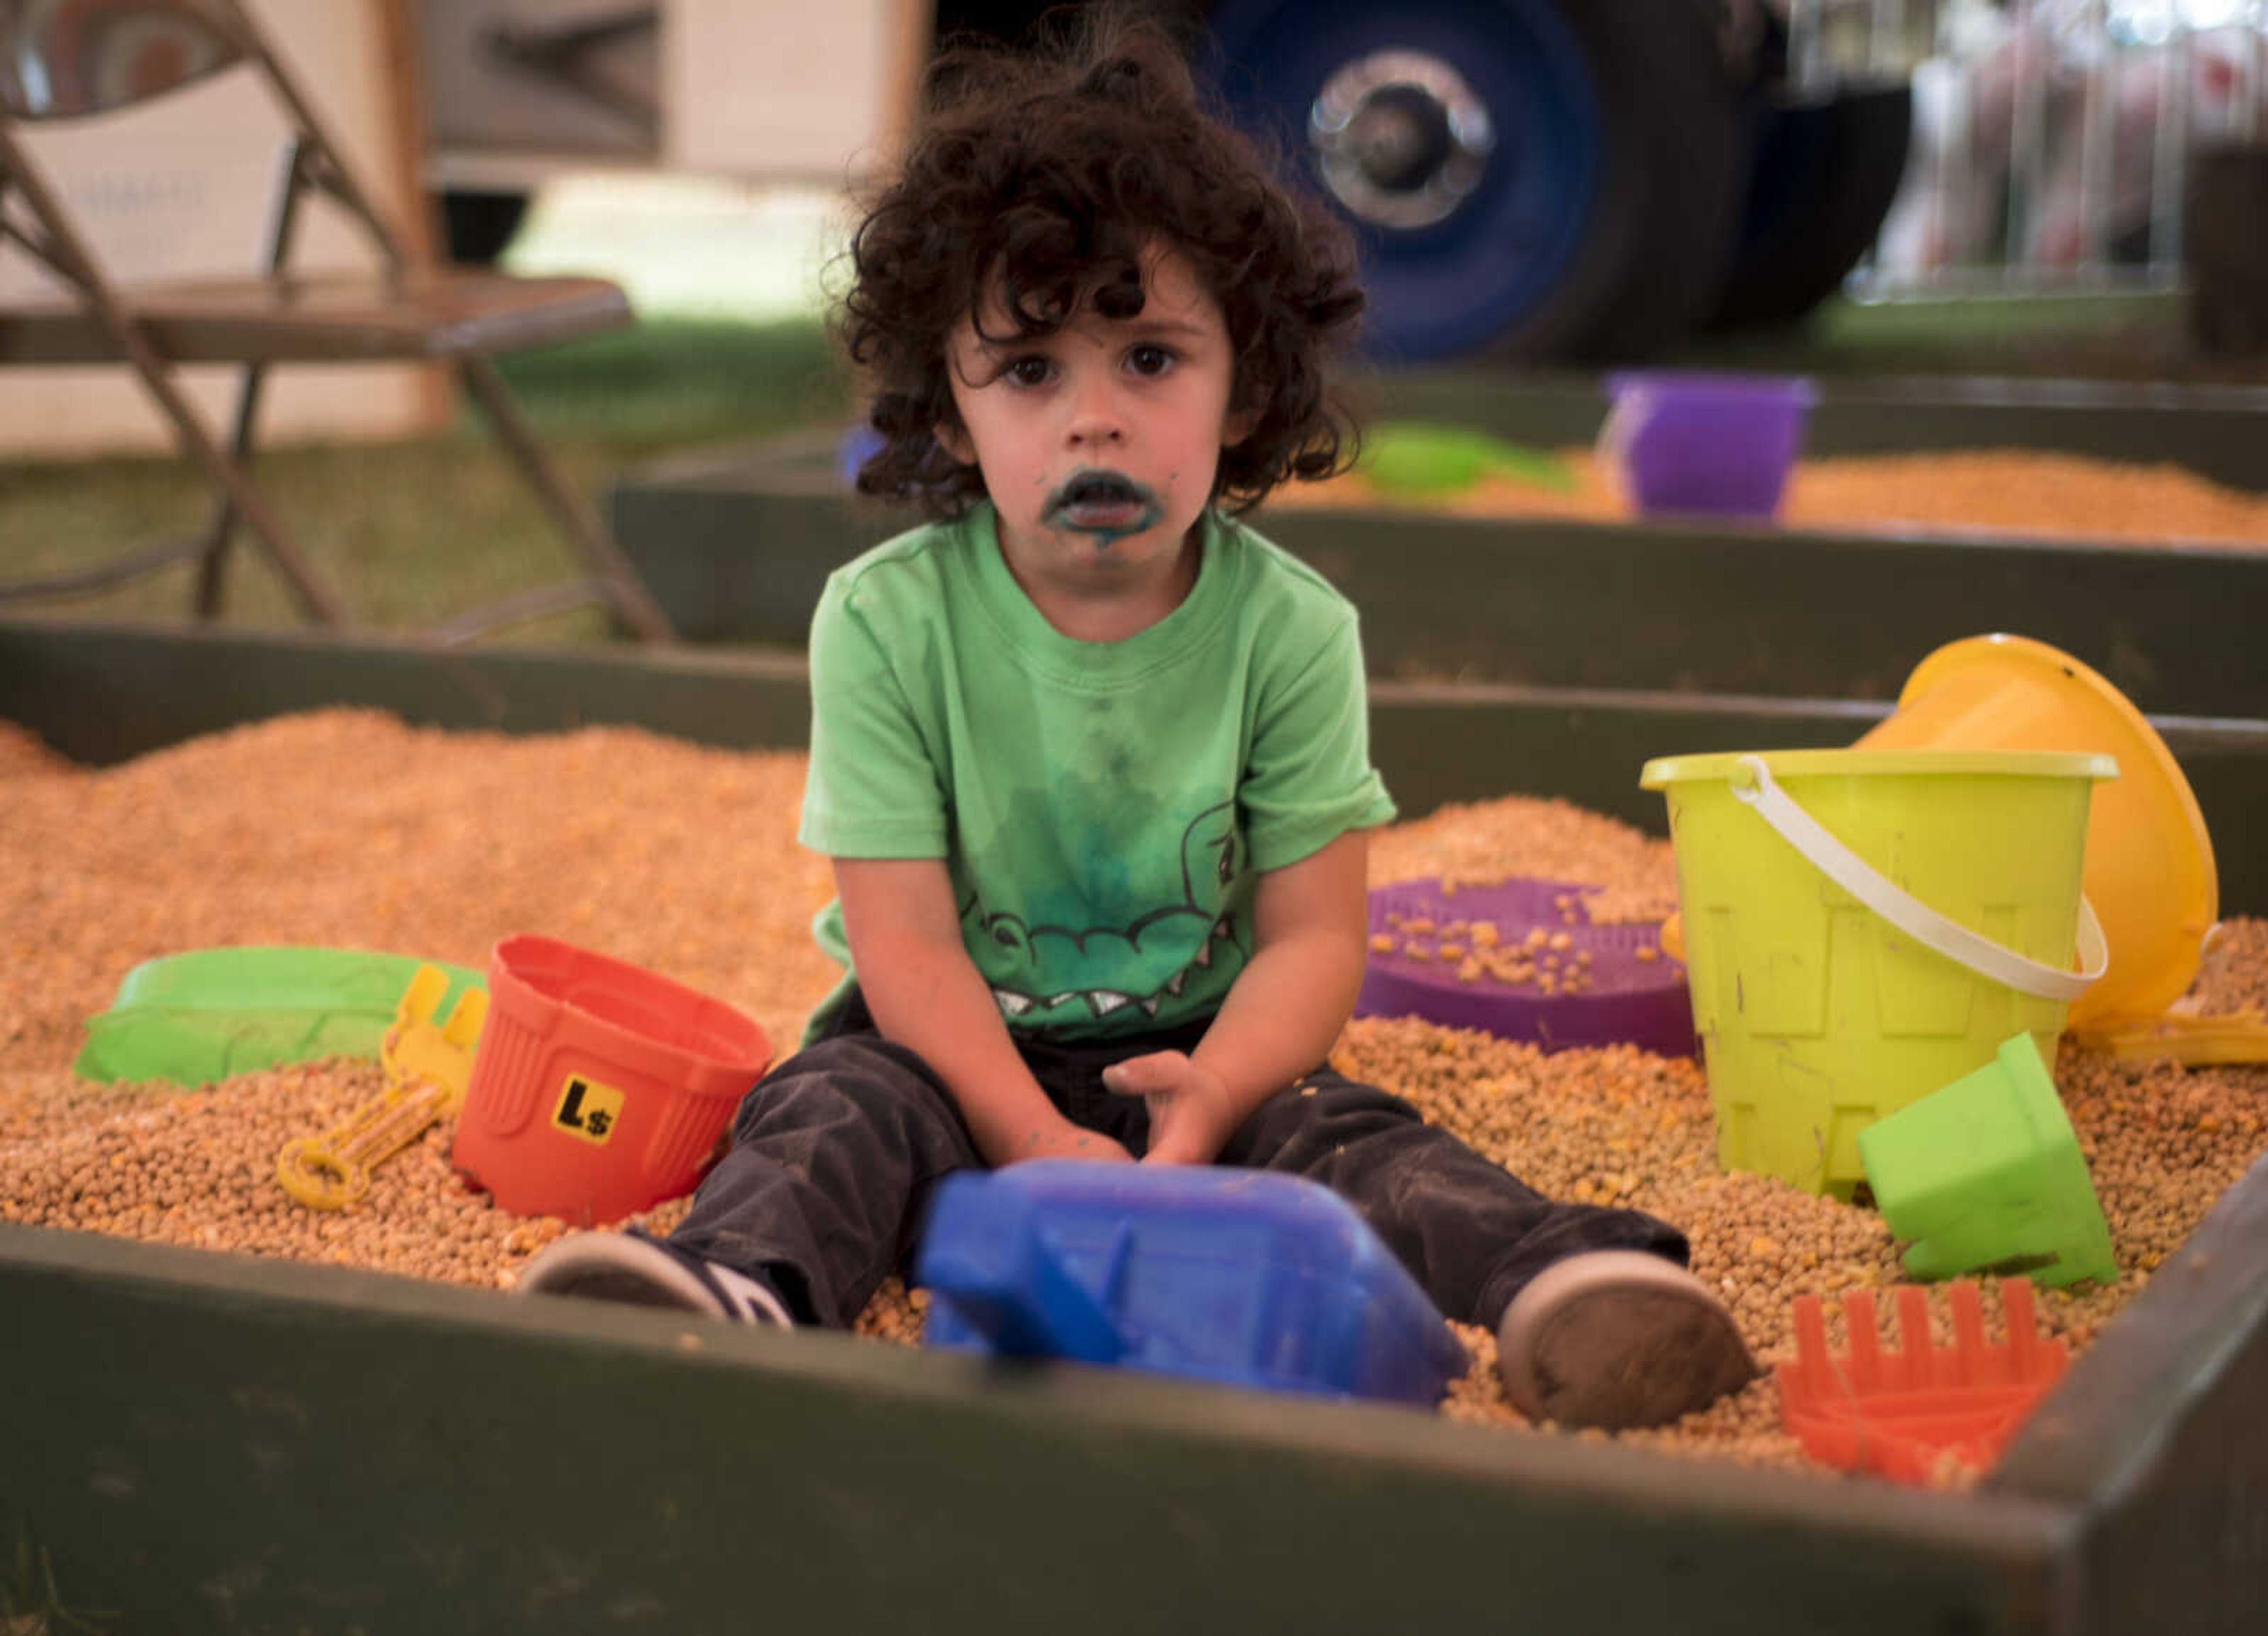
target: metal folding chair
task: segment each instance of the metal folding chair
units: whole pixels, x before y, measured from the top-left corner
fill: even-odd
[[[189,560],[197,563],[192,608],[200,619],[219,613],[231,546],[240,523],[284,578],[305,616],[335,628],[352,622],[335,590],[288,535],[249,475],[262,384],[277,364],[407,361],[447,363],[482,411],[584,570],[575,581],[526,592],[451,620],[431,634],[447,642],[563,608],[600,602],[623,630],[647,640],[671,640],[675,633],[592,505],[561,474],[515,405],[492,360],[497,356],[626,326],[632,315],[619,287],[594,278],[529,277],[413,264],[397,234],[352,175],[314,110],[238,0],[0,0],[0,238],[29,251],[66,286],[55,298],[0,308],[0,365],[119,363],[129,367],[172,424],[180,450],[207,476],[216,494],[208,524],[195,534],[147,545],[87,571],[0,583],[0,602],[81,595]],[[18,135],[26,122],[96,119],[232,69],[258,74],[287,122],[289,134],[260,276],[121,287],[104,269],[92,246]],[[370,234],[383,264],[372,274],[295,276],[287,267],[301,199],[311,188],[328,195]],[[181,365],[240,365],[232,433],[225,442],[210,430],[176,379]]]

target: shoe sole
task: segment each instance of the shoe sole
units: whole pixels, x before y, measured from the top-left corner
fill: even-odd
[[[625,1236],[609,1235],[613,1241],[601,1251],[589,1240],[564,1240],[539,1255],[521,1273],[516,1292],[602,1301],[721,1317],[732,1315],[696,1275],[666,1250]]]
[[[1521,1321],[1531,1332],[1527,1344],[1499,1361],[1508,1398],[1529,1418],[1611,1431],[1664,1424],[1709,1404],[1755,1378],[1758,1369],[1727,1310],[1680,1268],[1645,1252],[1613,1252],[1614,1264],[1587,1264],[1593,1257],[1570,1258],[1541,1274],[1513,1303],[1531,1315]]]

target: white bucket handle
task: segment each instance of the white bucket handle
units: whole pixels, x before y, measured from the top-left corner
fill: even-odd
[[[2109,952],[2099,918],[2083,894],[2080,899],[2077,943],[2083,969],[2074,972],[2036,962],[1948,919],[1883,877],[1820,824],[1775,782],[1764,761],[1756,755],[1739,756],[1731,785],[1734,797],[1751,807],[1807,860],[1876,914],[1926,947],[1975,972],[2029,995],[2067,1002],[2077,999],[2108,969]]]

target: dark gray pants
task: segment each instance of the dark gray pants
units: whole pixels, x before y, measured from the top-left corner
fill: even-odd
[[[718,1262],[768,1276],[802,1321],[848,1327],[884,1279],[909,1262],[932,1185],[947,1174],[984,1164],[947,1090],[919,1057],[879,1035],[863,1003],[853,995],[828,1035],[782,1063],[746,1096],[735,1116],[730,1149],[705,1178],[673,1243]],[[1684,1262],[1689,1249],[1683,1234],[1641,1212],[1550,1202],[1442,1130],[1425,1124],[1410,1103],[1322,1066],[1266,1101],[1226,1144],[1218,1163],[1293,1174],[1329,1186],[1353,1205],[1448,1317],[1493,1328],[1517,1290],[1545,1266],[1572,1253],[1635,1248]],[[1021,1053],[1049,1099],[1074,1123],[1113,1138],[1138,1157],[1146,1150],[1149,1122],[1144,1101],[1102,1088],[1105,1065],[1160,1049],[1194,1050],[1204,1023],[1090,1046],[1020,1042]]]

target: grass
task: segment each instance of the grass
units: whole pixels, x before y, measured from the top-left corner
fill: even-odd
[[[2095,293],[1991,293],[1867,304],[1836,298],[1824,303],[1800,326],[1697,337],[1681,348],[1675,362],[1696,365],[1793,371],[1826,377],[1861,375],[2079,377],[2107,380],[2219,379],[2257,371],[2203,365],[2187,356],[2182,298],[2169,292],[2105,291]]]
[[[255,475],[285,527],[335,583],[358,621],[380,630],[415,630],[513,591],[570,578],[572,561],[501,448],[467,410],[445,435],[379,446],[289,446],[260,455]],[[813,321],[766,325],[673,320],[507,360],[504,369],[526,413],[571,480],[595,499],[624,468],[666,453],[843,418],[849,388],[821,326]],[[31,578],[101,563],[136,542],[202,526],[209,504],[207,489],[184,461],[170,455],[0,466],[0,541],[7,541],[5,576]],[[90,618],[178,621],[189,606],[192,570],[187,565],[71,602],[0,607]],[[276,628],[300,623],[283,584],[241,536],[232,565],[227,623]],[[508,639],[551,642],[601,638],[606,625],[595,610],[579,610],[519,628]]]

